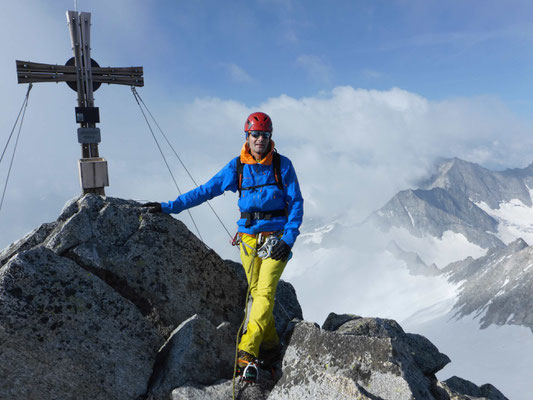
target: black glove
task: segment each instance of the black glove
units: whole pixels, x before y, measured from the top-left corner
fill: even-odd
[[[280,260],[285,261],[287,260],[289,256],[291,251],[291,247],[285,242],[281,240],[272,248],[271,253],[271,258],[275,260]]]
[[[146,208],[148,208],[148,212],[153,213],[160,213],[162,212],[162,208],[160,203],[156,202],[151,202],[143,204],[142,203],[141,207]]]

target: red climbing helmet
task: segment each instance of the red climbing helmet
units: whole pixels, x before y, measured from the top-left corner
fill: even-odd
[[[244,131],[248,133],[250,131],[265,131],[272,132],[273,130],[272,121],[270,117],[266,114],[262,112],[256,112],[249,115],[245,123],[244,127]]]

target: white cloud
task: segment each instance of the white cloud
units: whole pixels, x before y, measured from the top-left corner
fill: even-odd
[[[252,77],[241,67],[236,64],[232,63],[221,63],[221,65],[226,71],[229,77],[234,81],[238,83],[249,83],[253,82]]]
[[[303,54],[298,57],[296,61],[298,66],[302,67],[308,74],[309,78],[320,83],[325,83],[329,82],[330,78],[330,67],[319,57],[315,55],[311,55]]]
[[[383,77],[383,74],[380,72],[375,70],[369,69],[365,69],[362,71],[362,75],[366,78],[373,79],[379,79]]]

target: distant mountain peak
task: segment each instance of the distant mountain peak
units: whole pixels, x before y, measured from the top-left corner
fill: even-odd
[[[509,215],[509,204],[514,207],[517,200],[527,207],[533,207],[532,196],[530,190],[533,186],[533,163],[522,169],[508,169],[504,171],[492,171],[477,164],[456,157],[440,160],[435,166],[434,171],[426,181],[421,183],[419,189],[409,189],[400,191],[384,206],[368,218],[387,231],[392,227],[406,228],[415,237],[429,236],[441,239],[446,230],[464,235],[469,242],[486,249],[493,247],[501,248],[509,239],[508,234],[501,234],[500,227],[509,227],[514,232],[528,224],[516,223],[516,218],[523,219],[525,214],[520,214],[525,208],[511,210]],[[506,211],[499,211],[502,204],[507,205]]]

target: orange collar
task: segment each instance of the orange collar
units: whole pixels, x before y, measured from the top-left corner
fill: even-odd
[[[270,149],[266,156],[262,159],[257,162],[250,152],[248,143],[245,142],[241,150],[240,159],[243,164],[254,164],[271,165],[272,163],[273,153],[275,144],[271,139],[270,144]]]

